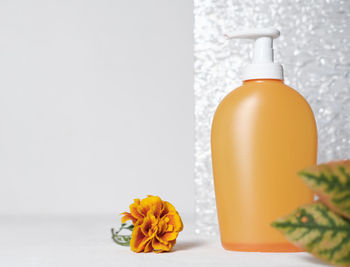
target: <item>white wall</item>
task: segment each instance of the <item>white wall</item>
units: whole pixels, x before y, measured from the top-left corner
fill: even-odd
[[[193,211],[193,140],[192,1],[152,0],[64,0],[2,0],[0,4],[0,213],[22,214],[35,213],[118,213],[126,209],[133,198],[153,194],[159,195],[172,202],[181,212],[188,213]]]

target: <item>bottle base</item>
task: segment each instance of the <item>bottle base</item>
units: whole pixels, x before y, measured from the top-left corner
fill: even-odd
[[[222,242],[222,246],[227,250],[233,251],[252,252],[302,252],[304,251],[297,247],[290,243],[261,243],[257,244],[239,243],[228,243]]]

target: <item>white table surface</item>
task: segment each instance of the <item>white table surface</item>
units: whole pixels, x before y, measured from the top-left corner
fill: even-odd
[[[189,266],[193,267],[200,266],[230,266],[241,267],[258,266],[279,267],[298,266],[302,267],[317,266],[329,266],[306,253],[248,253],[227,251],[222,248],[217,238],[200,238],[193,233],[193,225],[185,220],[185,230],[181,232],[173,252],[160,254],[150,253],[132,253],[128,247],[119,246],[111,240],[110,227],[119,227],[118,216],[0,216],[0,267],[54,267],[58,266],[71,267],[85,267],[96,266],[101,267],[136,266],[140,267],[147,266],[157,267],[180,266]]]

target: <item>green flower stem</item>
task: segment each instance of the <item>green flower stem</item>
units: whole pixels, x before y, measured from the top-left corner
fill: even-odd
[[[111,229],[112,237],[113,241],[119,245],[124,246],[130,246],[131,234],[129,235],[120,235],[119,233],[123,230],[128,230],[131,232],[133,231],[134,225],[130,224],[131,225],[128,225],[125,223],[124,222],[116,232],[113,228]]]

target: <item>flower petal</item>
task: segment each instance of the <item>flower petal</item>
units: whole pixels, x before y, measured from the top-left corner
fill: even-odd
[[[148,240],[150,241],[147,241],[147,243],[145,247],[144,252],[147,253],[153,251],[152,242],[152,240]]]
[[[168,225],[166,231],[166,232],[170,232],[174,231],[174,226],[172,225]]]
[[[183,230],[183,224],[181,218],[177,212],[175,213],[171,213],[166,215],[167,219],[168,217],[169,219],[168,225],[173,225],[174,227],[173,231],[179,232]]]
[[[166,245],[162,243],[158,240],[155,238],[153,239],[152,240],[152,245],[153,249],[157,251],[157,252],[170,251],[171,247],[171,245],[170,244]]]
[[[158,233],[161,234],[165,233],[168,227],[166,220],[164,220],[164,216],[159,222],[158,227],[159,228]]]
[[[131,214],[131,215],[137,219],[143,219],[144,215],[139,212],[138,210],[139,204],[140,206],[140,201],[139,199],[135,199],[133,204],[132,204],[129,206]]]
[[[141,228],[140,226],[135,226],[137,227],[134,227],[131,238],[130,245],[131,250],[135,252],[141,252],[144,250],[147,243],[151,238],[147,237],[142,233]]]
[[[177,212],[174,206],[170,203],[166,201],[163,202],[164,208],[162,212],[161,217],[162,217],[167,214],[172,212],[176,213]]]
[[[124,213],[121,213],[121,215],[125,215],[121,218],[121,222],[124,223],[129,220],[133,220],[132,221],[134,224],[137,220],[137,219],[133,217],[130,213],[126,212],[122,212]]]
[[[157,231],[157,221],[155,217],[152,215],[150,214],[146,217],[145,217],[141,225],[140,224],[141,230],[145,236],[149,236],[154,235]]]
[[[168,241],[163,239],[162,236],[155,235],[155,238],[161,243],[165,245],[168,245]]]
[[[176,239],[178,235],[178,232],[168,232],[161,236],[161,239],[167,241],[171,241]]]
[[[154,215],[154,216],[158,218],[161,214],[161,210],[163,209],[163,202],[160,197],[156,196],[148,196],[148,197],[142,200],[141,199],[140,208],[140,212],[145,215],[151,210]]]

